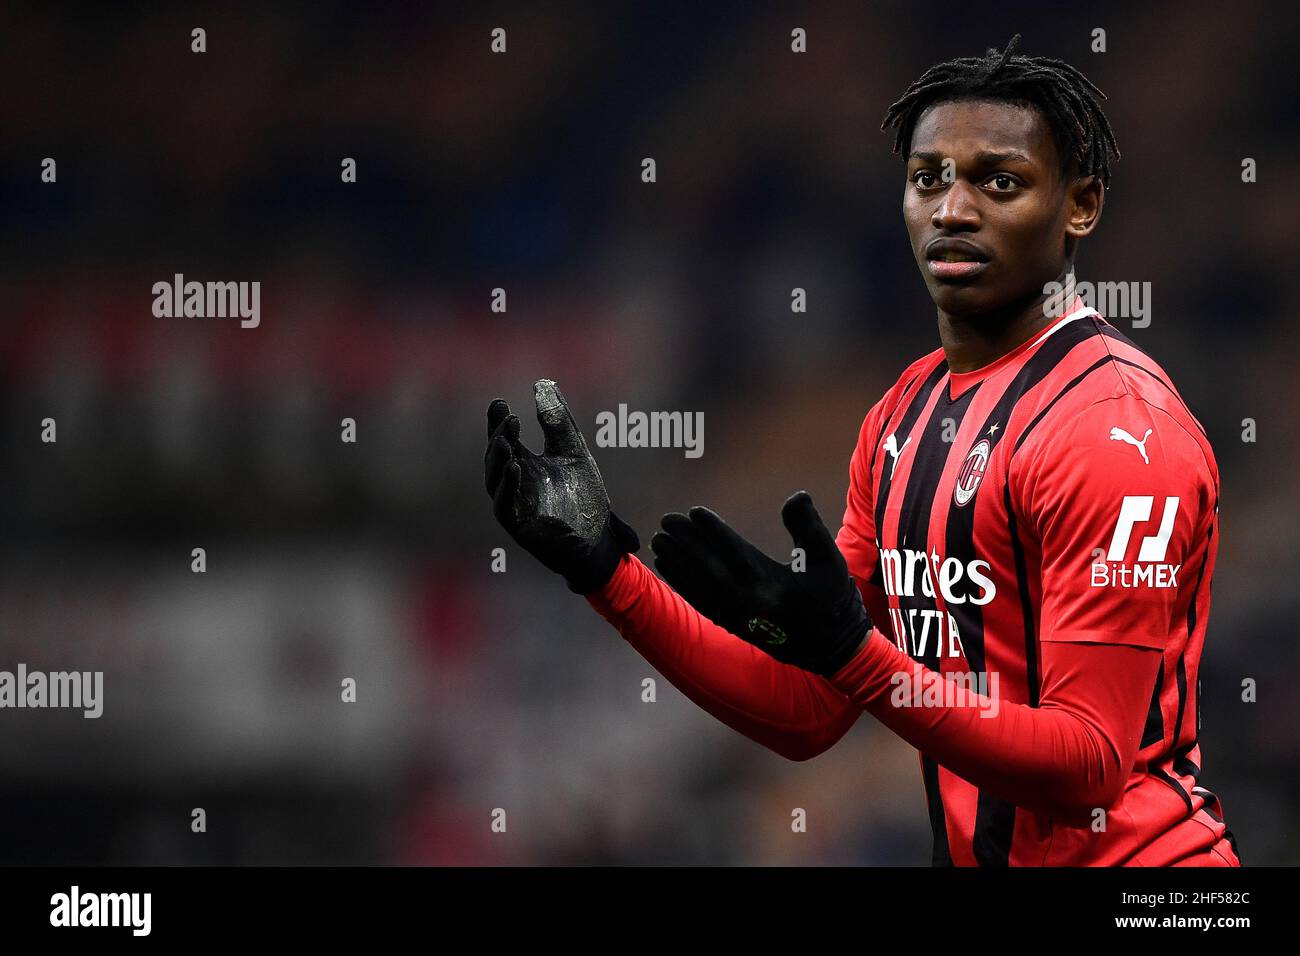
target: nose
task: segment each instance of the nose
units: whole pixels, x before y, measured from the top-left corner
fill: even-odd
[[[959,179],[943,192],[942,197],[932,216],[932,223],[935,228],[948,232],[957,232],[974,231],[979,227],[980,221],[977,198],[973,187]]]

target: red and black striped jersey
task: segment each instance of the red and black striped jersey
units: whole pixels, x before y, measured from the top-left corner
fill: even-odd
[[[848,504],[837,540],[879,632],[919,665],[945,675],[974,675],[1004,703],[1049,709],[1092,667],[1086,649],[1128,646],[1124,667],[1148,662],[1154,677],[1123,704],[1096,699],[1096,720],[1078,715],[1117,754],[1134,754],[1114,804],[1073,825],[980,787],[921,748],[921,763],[934,839],[934,863],[965,865],[1168,865],[1213,852],[1232,865],[1239,862],[1217,798],[1201,784],[1199,667],[1206,634],[1218,528],[1219,472],[1208,437],[1162,368],[1106,320],[1076,299],[1070,311],[1049,328],[981,370],[952,374],[941,348],[912,364],[866,416],[851,464]],[[853,675],[836,674],[834,686],[853,697]]]

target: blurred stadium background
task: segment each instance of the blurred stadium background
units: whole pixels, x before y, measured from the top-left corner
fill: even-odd
[[[535,378],[559,380],[590,439],[597,411],[628,407],[705,412],[703,458],[668,449],[596,449],[616,507],[648,539],[663,512],[706,502],[772,551],[788,548],[777,509],[800,486],[838,519],[860,418],[909,361],[938,346],[933,309],[909,253],[900,212],[902,169],[878,127],[885,108],[931,63],[1023,37],[1024,52],[1068,58],[1102,87],[1123,154],[1099,233],[1081,248],[1079,278],[1153,283],[1153,322],[1129,334],[1163,364],[1212,436],[1223,478],[1222,537],[1203,672],[1205,784],[1219,794],[1247,865],[1300,862],[1297,432],[1295,250],[1300,247],[1300,95],[1295,7],[1279,4],[963,5],[672,3],[545,10],[522,2],[425,9],[325,2],[278,12],[217,6],[0,9],[0,186],[4,199],[0,354],[5,492],[0,497],[0,668],[105,670],[105,713],[0,712],[0,863],[139,864],[928,864],[930,840],[915,752],[864,717],[831,752],[791,764],[717,723],[660,679],[658,704],[640,702],[640,680],[654,673],[590,608],[514,547],[492,520],[481,477],[487,401],[499,395],[528,410]],[[151,285],[180,271],[190,278],[262,281],[262,322],[153,318]],[[808,808],[809,833],[790,833],[789,807]],[[808,289],[809,313],[790,314],[792,287]],[[58,159],[58,185],[38,181],[44,156]],[[342,677],[358,679],[358,703],[338,702]],[[807,29],[810,53],[789,52],[791,28]],[[490,550],[508,547],[508,573],[490,573]],[[507,28],[508,54],[488,52],[494,26]],[[358,420],[358,444],[339,442],[342,417]],[[508,836],[489,832],[494,807],[508,810]],[[659,183],[639,181],[643,156],[657,158]],[[341,158],[357,158],[358,183],[340,183]],[[191,548],[207,548],[208,573],[190,573]],[[58,444],[40,443],[39,422],[57,418]],[[191,808],[206,808],[208,833],[190,833]],[[194,26],[207,29],[208,53],[189,52]],[[1092,28],[1107,30],[1108,53],[1089,52]],[[492,288],[507,289],[508,313],[489,311]],[[1259,183],[1240,182],[1245,156],[1258,160]],[[1258,703],[1241,703],[1242,679],[1258,681]],[[1240,440],[1245,417],[1258,420],[1258,442]],[[530,410],[524,440],[541,444]]]

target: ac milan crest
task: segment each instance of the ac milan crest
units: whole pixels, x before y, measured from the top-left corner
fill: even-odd
[[[970,450],[957,475],[954,492],[954,500],[957,506],[965,506],[973,498],[985,472],[992,447],[987,439],[981,439]]]

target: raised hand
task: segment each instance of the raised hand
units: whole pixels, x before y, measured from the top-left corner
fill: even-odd
[[[496,518],[514,540],[551,570],[563,576],[575,594],[597,590],[610,579],[623,553],[635,552],[641,546],[635,531],[612,513],[601,473],[555,382],[544,378],[534,384],[535,410],[544,435],[544,449],[538,456],[520,442],[520,420],[502,399],[493,400],[487,410],[489,439],[485,457],[485,480]]]
[[[708,619],[780,660],[826,676],[835,673],[854,657],[872,624],[842,554],[805,491],[792,495],[783,505],[782,518],[797,547],[803,549],[803,561],[781,564],[762,553],[706,507],[693,507],[687,515],[672,513],[662,517],[662,529],[650,539],[657,570],[677,592]]]

